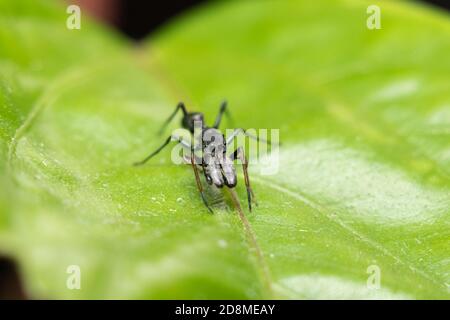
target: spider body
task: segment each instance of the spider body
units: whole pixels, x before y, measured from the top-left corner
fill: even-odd
[[[190,157],[184,159],[191,164],[195,175],[197,186],[204,204],[211,213],[212,211],[205,197],[203,187],[199,175],[199,168],[202,169],[206,182],[219,188],[225,186],[229,188],[234,188],[237,184],[237,177],[234,165],[234,160],[239,159],[242,164],[247,194],[249,210],[252,211],[252,200],[256,205],[256,201],[250,183],[247,170],[248,162],[242,147],[238,147],[231,155],[227,155],[227,147],[234,138],[239,134],[243,134],[259,141],[257,137],[247,134],[244,129],[235,129],[231,135],[226,139],[219,129],[222,117],[227,110],[227,102],[222,102],[220,109],[213,126],[209,127],[205,125],[204,116],[201,112],[187,112],[184,104],[180,101],[175,110],[163,125],[159,133],[161,134],[180,109],[183,114],[181,124],[183,128],[188,130],[197,140],[196,144],[192,145],[181,138],[173,135],[169,136],[163,144],[156,150],[140,162],[135,163],[135,165],[142,165],[158,153],[172,141],[177,141],[186,149],[190,151]],[[202,150],[202,157],[198,157],[194,152]],[[201,129],[200,133],[195,137],[197,127]]]

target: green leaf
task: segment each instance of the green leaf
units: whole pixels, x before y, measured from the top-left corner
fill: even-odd
[[[81,31],[65,29],[66,9],[48,1],[0,1],[0,185],[4,191],[0,197],[0,250],[18,261],[27,292],[33,297],[68,298],[418,298],[449,299],[450,241],[450,94],[449,70],[450,26],[447,15],[416,4],[380,1],[382,30],[368,30],[366,24],[368,1],[251,1],[220,2],[204,6],[178,18],[138,48],[117,36],[114,32],[83,19]],[[246,215],[241,218],[227,190],[208,190],[208,200],[216,199],[215,213],[210,215],[202,203],[190,167],[171,164],[168,150],[140,169],[131,166],[163,142],[155,133],[180,99],[186,101],[189,109],[202,111],[211,123],[223,98],[227,98],[234,120],[239,127],[280,129],[279,173],[264,176],[259,165],[251,165],[250,178],[260,205],[250,214],[246,208],[246,195],[241,174],[236,192]],[[68,266],[79,265],[81,272],[81,290],[67,289]],[[381,272],[381,287],[376,290],[366,286],[374,267]]]

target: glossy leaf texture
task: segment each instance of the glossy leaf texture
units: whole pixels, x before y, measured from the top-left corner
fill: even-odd
[[[211,3],[178,17],[138,47],[120,38],[115,32],[83,19],[81,31],[65,28],[66,9],[48,1],[0,1],[0,135],[1,141],[0,251],[18,261],[27,293],[33,297],[68,298],[196,298],[382,299],[449,298],[450,244],[450,59],[450,25],[448,15],[424,6],[393,1],[380,2],[382,29],[370,31],[366,26],[368,1],[239,1]],[[223,98],[227,100],[237,127],[279,129],[281,142],[278,173],[264,176],[258,164],[251,165],[251,180],[260,205],[250,214],[246,208],[246,195],[241,173],[237,193],[251,228],[246,230],[226,190],[208,190],[208,198],[214,201],[215,214],[209,214],[201,202],[190,166],[171,164],[169,150],[142,168],[130,166],[160,145],[165,137],[155,135],[160,125],[182,99],[190,109],[203,112],[211,123]],[[81,290],[70,290],[67,285],[72,265],[80,267]],[[373,289],[373,271],[380,274],[380,287]]]

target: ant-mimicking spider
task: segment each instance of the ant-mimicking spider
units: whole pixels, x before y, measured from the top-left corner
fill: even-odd
[[[183,102],[179,103],[175,110],[165,122],[159,132],[160,135],[181,109],[183,116],[181,123],[183,128],[186,129],[194,136],[194,130],[196,126],[200,126],[201,130],[201,134],[196,138],[200,140],[196,145],[192,145],[181,138],[173,135],[169,136],[161,146],[141,161],[134,163],[135,166],[142,165],[156,155],[172,141],[178,141],[182,146],[190,151],[190,158],[184,158],[185,161],[191,164],[195,175],[197,186],[203,201],[208,210],[213,214],[213,211],[206,200],[199,174],[197,166],[200,166],[203,171],[206,180],[208,184],[221,188],[225,185],[230,189],[235,187],[237,183],[237,178],[234,166],[233,161],[237,159],[241,160],[247,193],[249,211],[252,211],[252,201],[257,205],[255,197],[249,181],[248,170],[248,161],[245,155],[242,147],[238,147],[229,157],[226,153],[227,147],[237,135],[242,134],[258,141],[269,142],[252,135],[251,135],[241,128],[235,129],[231,135],[226,139],[222,133],[218,130],[224,113],[227,112],[227,102],[225,101],[221,104],[220,109],[213,126],[211,127],[206,126],[204,122],[204,115],[199,112],[187,112],[186,108]],[[202,157],[196,156],[194,152],[199,150],[203,150]]]

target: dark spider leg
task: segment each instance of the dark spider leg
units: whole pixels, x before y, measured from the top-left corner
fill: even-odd
[[[202,185],[200,179],[197,166],[195,162],[195,157],[194,152],[191,148],[191,164],[194,172],[197,185],[199,191],[202,199],[205,205],[210,212],[213,213],[213,211],[210,207],[207,202],[204,194]]]
[[[196,156],[195,158],[197,166],[201,171],[204,175],[205,179],[207,182],[207,183],[211,185],[212,184],[212,180],[210,176],[209,177],[206,170],[206,166],[203,161],[202,158]],[[184,156],[183,159],[186,163],[186,164],[191,165],[191,162],[190,157],[186,156]]]
[[[183,138],[169,136],[163,144],[156,150],[141,161],[136,162],[132,165],[137,166],[142,165],[146,163],[149,160],[156,155],[163,149],[171,142],[172,138],[182,144],[183,146],[188,148],[191,149],[191,145],[186,142],[181,139]]]
[[[232,119],[228,109],[227,108],[227,101],[223,101],[220,107],[220,109],[213,126],[213,128],[218,129],[220,125],[222,118],[223,114],[226,114],[231,122],[232,120]]]
[[[252,210],[251,202],[253,201],[257,207],[258,205],[255,196],[250,184],[248,172],[248,162],[243,150],[242,147],[238,147],[231,156],[231,158],[234,162],[237,158],[241,159],[244,176],[244,178],[247,192],[248,204],[250,213]]]
[[[159,131],[158,130],[158,135],[161,135],[164,131],[165,129],[168,125],[173,119],[179,110],[181,109],[183,113],[183,116],[187,116],[187,112],[185,106],[183,102],[179,102],[175,110],[170,116],[164,123]]]

